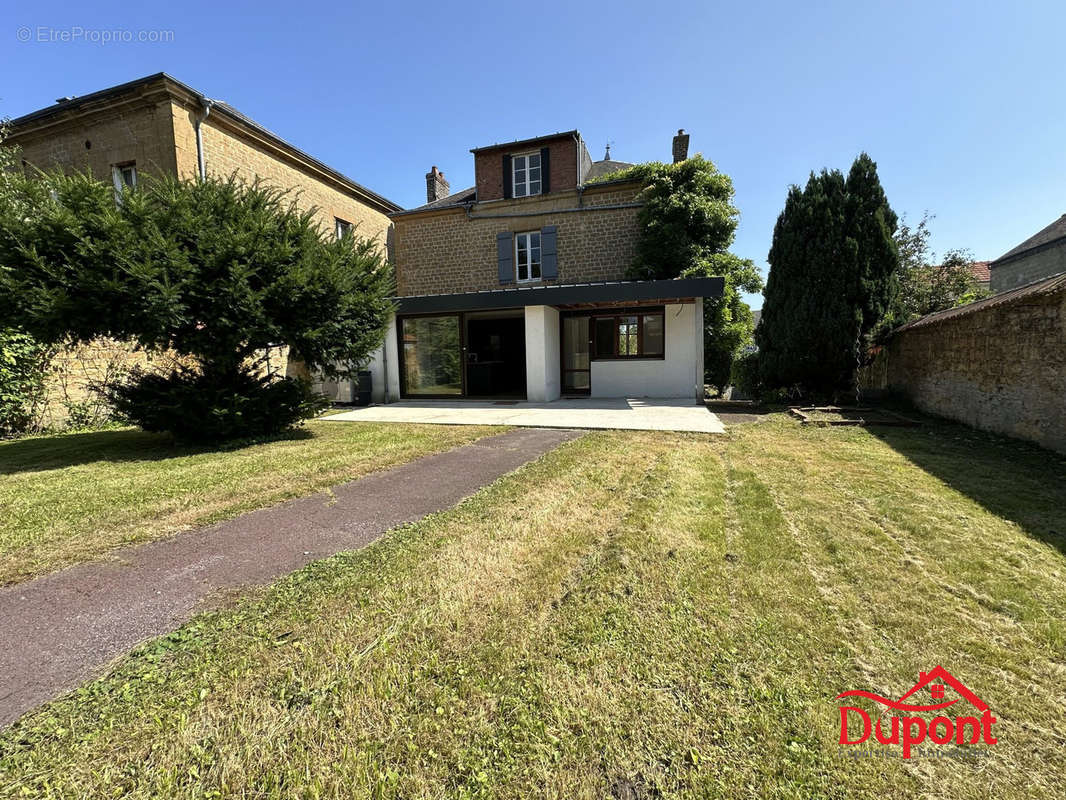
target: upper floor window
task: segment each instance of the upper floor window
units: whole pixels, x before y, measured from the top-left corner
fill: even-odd
[[[113,165],[112,170],[113,185],[117,202],[125,189],[135,189],[137,184],[137,174],[135,162],[130,162],[126,163]]]
[[[515,254],[516,276],[518,282],[540,280],[542,276],[541,263],[541,232],[520,233],[515,235]]]
[[[541,160],[541,153],[536,153],[512,156],[513,184],[513,196],[517,198],[540,194],[542,189]]]
[[[341,239],[353,232],[353,225],[351,222],[335,217],[335,234],[337,239]]]

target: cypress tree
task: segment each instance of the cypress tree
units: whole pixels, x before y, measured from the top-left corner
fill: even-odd
[[[756,332],[761,378],[765,389],[787,389],[793,395],[822,398],[836,397],[852,388],[856,368],[862,362],[871,333],[890,307],[894,292],[898,258],[892,236],[897,222],[877,178],[876,164],[864,153],[854,163],[846,180],[839,170],[812,173],[805,188],[790,187],[784,209],[776,222],[772,246],[768,258],[770,265],[761,324]]]

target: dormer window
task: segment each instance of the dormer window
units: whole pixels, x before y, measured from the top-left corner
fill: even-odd
[[[513,182],[513,194],[514,198],[536,195],[542,192],[541,156],[540,152],[512,156]]]

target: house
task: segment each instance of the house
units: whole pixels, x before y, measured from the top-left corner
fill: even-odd
[[[83,96],[60,98],[55,104],[11,120],[8,143],[19,147],[25,170],[87,171],[120,186],[135,186],[147,175],[175,175],[183,178],[236,175],[246,180],[263,179],[277,187],[293,191],[298,207],[317,209],[318,221],[325,231],[340,235],[351,228],[385,246],[391,225],[388,215],[402,207],[295,147],[225,102],[213,99],[162,72]],[[45,423],[57,424],[62,421],[62,407],[90,398],[87,386],[115,369],[146,363],[148,357],[116,342],[99,342],[60,354],[49,395],[59,395],[46,415]],[[288,360],[288,347],[272,351],[271,371],[301,372],[304,365]],[[340,400],[350,400],[349,385],[325,384],[320,387]]]
[[[1066,273],[1066,213],[1046,227],[1001,256],[990,264],[990,289],[996,293],[1003,292],[1062,273]]]
[[[979,289],[988,291],[990,287],[990,266],[992,262],[988,261],[975,261],[971,263],[971,272],[976,283]]]
[[[410,210],[393,212],[393,251],[398,293],[397,309],[384,350],[374,365],[375,381],[387,384],[387,399],[510,398],[544,402],[566,396],[703,398],[703,298],[721,295],[722,278],[625,281],[639,235],[640,181],[611,174],[629,165],[609,158],[593,163],[579,131],[574,130],[472,149],[474,185],[455,193],[437,166],[426,173],[426,204]],[[674,161],[687,158],[688,136],[682,131],[674,139]]]

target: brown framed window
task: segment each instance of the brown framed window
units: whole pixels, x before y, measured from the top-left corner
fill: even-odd
[[[662,310],[641,310],[637,309],[608,314],[596,314],[592,316],[593,360],[636,358],[663,358],[665,353],[665,316]]]

